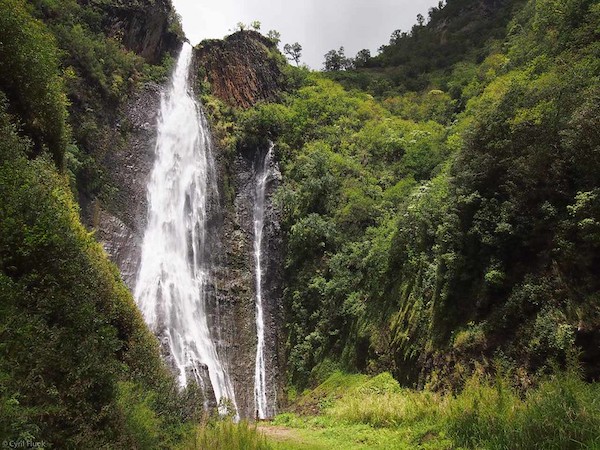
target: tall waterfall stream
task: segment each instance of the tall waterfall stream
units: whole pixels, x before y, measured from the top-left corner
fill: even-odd
[[[155,154],[156,159],[148,186],[148,221],[143,241],[140,267],[134,295],[147,323],[160,339],[178,373],[180,385],[184,386],[190,381],[195,381],[204,389],[206,399],[212,392],[217,402],[225,401],[238,411],[234,389],[226,366],[218,353],[216,332],[210,328],[207,313],[207,287],[211,279],[211,263],[207,240],[207,209],[209,196],[217,193],[209,127],[200,106],[194,99],[189,78],[192,55],[192,46],[184,44],[168,89],[162,97]],[[208,378],[212,386],[205,386]],[[221,405],[221,412],[227,409]]]
[[[263,238],[265,211],[265,204],[266,190],[270,174],[269,170],[273,149],[272,144],[267,153],[258,158],[255,164],[255,187],[253,220],[254,226],[254,247],[255,273],[256,324],[257,332],[257,346],[255,364],[255,378],[254,395],[257,418],[262,419],[269,417],[272,412],[268,409],[265,352],[265,326],[263,300]]]

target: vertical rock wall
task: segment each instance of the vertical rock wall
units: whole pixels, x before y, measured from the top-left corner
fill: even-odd
[[[161,87],[153,84],[148,84],[125,104],[121,110],[122,126],[128,126],[127,139],[124,145],[106,157],[103,163],[111,184],[117,188],[112,207],[108,210],[98,201],[93,202],[90,208],[91,221],[98,239],[104,246],[112,261],[116,263],[127,286],[133,291],[136,279],[141,252],[141,246],[146,225],[147,205],[147,184],[155,160],[156,129],[160,107]]]
[[[217,341],[218,352],[233,381],[240,415],[247,418],[255,418],[254,391],[254,372],[257,340],[255,316],[255,288],[253,246],[253,215],[255,184],[254,159],[268,148],[241,149],[232,159],[215,145],[213,149],[218,190],[209,200],[208,238],[213,268],[213,283],[208,289],[208,319]],[[161,88],[155,85],[148,85],[125,104],[119,113],[121,119],[116,127],[127,127],[126,142],[120,151],[108,155],[104,163],[112,185],[116,187],[115,201],[110,212],[96,202],[88,208],[98,238],[121,271],[123,277],[130,289],[134,289],[140,258],[141,244],[146,225],[147,203],[147,185],[154,161],[154,154]],[[274,45],[267,39],[254,32],[243,32],[225,41],[214,41],[212,46],[205,46],[196,52],[196,69],[191,76],[201,72],[218,89],[213,92],[235,107],[248,107],[259,101],[277,99],[282,76],[273,55]],[[269,404],[275,403],[283,381],[279,374],[283,317],[281,299],[283,263],[279,213],[273,205],[273,196],[281,177],[275,157],[271,171],[274,175],[267,189],[264,236],[266,246],[264,263],[265,267],[264,299],[265,309],[267,377],[269,389]],[[224,195],[226,182],[234,192],[233,199]]]
[[[254,226],[253,215],[256,174],[254,160],[267,148],[241,152],[236,155],[233,164],[233,170],[227,173],[221,159],[218,170],[220,181],[226,176],[235,192],[233,204],[224,205],[219,237],[222,245],[215,273],[215,300],[220,309],[222,352],[227,358],[240,412],[243,417],[254,418],[256,414],[254,402],[254,373],[257,341],[255,296],[256,290],[254,274],[255,268],[253,241]],[[267,187],[264,236],[265,245],[264,266],[264,289],[263,296],[265,320],[265,352],[267,369],[268,403],[276,406],[277,392],[281,389],[280,366],[281,329],[283,321],[283,312],[281,302],[282,276],[282,243],[280,229],[280,214],[273,204],[273,194],[281,182],[281,177],[276,161],[272,161],[271,173],[273,174]]]
[[[224,195],[226,183],[234,198],[227,202],[222,194],[222,220],[220,232],[222,251],[216,275],[217,298],[221,309],[221,320],[227,322],[221,328],[223,344],[227,349],[230,372],[242,416],[252,418],[256,416],[254,401],[254,374],[257,340],[256,328],[254,238],[254,200],[256,185],[256,160],[269,149],[265,147],[239,149],[232,158],[216,146],[215,153],[220,190]],[[199,81],[210,83],[212,94],[233,107],[247,108],[261,101],[272,101],[277,99],[282,89],[281,56],[272,41],[253,31],[237,32],[224,40],[205,41],[196,50]],[[283,247],[280,225],[280,214],[273,202],[273,195],[280,183],[281,176],[277,163],[277,147],[270,171],[273,175],[267,188],[264,233],[264,274],[263,297],[265,320],[265,352],[267,371],[268,403],[272,405],[277,403],[277,397],[283,386],[281,371],[283,311],[282,304]]]
[[[170,0],[112,0],[108,2],[104,0],[78,0],[82,3],[91,4],[103,11],[102,25],[107,35],[118,40],[128,49],[135,52],[146,59],[150,63],[155,64],[160,62],[165,53],[173,53],[178,50],[184,37],[176,20],[176,15]]]

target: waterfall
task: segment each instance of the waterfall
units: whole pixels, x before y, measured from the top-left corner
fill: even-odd
[[[268,418],[271,411],[268,410],[265,353],[265,329],[263,299],[263,238],[266,188],[270,174],[269,170],[273,149],[272,144],[267,153],[260,157],[255,166],[256,179],[254,203],[254,249],[255,271],[255,289],[257,345],[255,364],[255,377],[254,398],[257,418],[262,419]]]
[[[209,196],[217,194],[208,125],[201,109],[192,94],[189,81],[192,47],[184,43],[169,88],[162,96],[156,147],[156,159],[148,186],[148,222],[143,241],[140,266],[135,292],[136,301],[147,323],[162,341],[168,357],[177,370],[181,387],[185,386],[191,379],[199,384],[206,394],[212,390],[223,414],[227,408],[220,401],[229,402],[237,410],[233,387],[227,371],[219,357],[215,337],[211,332],[207,316],[207,289],[211,280],[211,268],[207,237],[207,212]],[[207,377],[211,386],[206,386]]]

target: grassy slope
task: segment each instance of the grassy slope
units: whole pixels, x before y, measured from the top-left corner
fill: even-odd
[[[472,377],[462,392],[455,396],[402,389],[390,375],[385,373],[373,378],[358,377],[337,372],[314,390],[306,393],[295,403],[298,408],[320,399],[320,412],[316,415],[281,414],[271,424],[259,427],[274,448],[283,450],[340,448],[349,449],[447,449],[470,448],[509,449],[600,449],[600,419],[599,386],[586,384],[580,380],[577,374],[564,374],[547,380],[525,396],[509,387],[503,378],[492,380],[481,377]]]

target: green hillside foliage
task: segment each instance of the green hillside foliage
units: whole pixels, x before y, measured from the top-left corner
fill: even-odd
[[[347,70],[326,72],[328,76],[339,81],[347,87],[354,87],[369,91],[375,95],[382,97],[408,92],[413,92],[435,87],[447,91],[449,81],[456,81],[455,76],[450,80],[453,67],[458,63],[465,65],[474,66],[481,63],[489,53],[490,46],[499,46],[506,33],[506,28],[514,13],[525,2],[521,0],[485,0],[481,1],[461,0],[447,0],[429,9],[428,17],[418,16],[418,22],[408,31],[397,30],[392,33],[388,44],[381,46],[377,55],[365,58],[360,52],[355,58],[348,59]]]
[[[146,82],[162,82],[168,77],[173,60],[169,53],[165,55],[162,65],[149,65],[142,57],[131,51],[126,50],[116,38],[108,38],[105,33],[106,7],[122,7],[121,2],[114,1],[92,2],[82,2],[75,0],[29,0],[31,13],[44,23],[56,42],[66,92],[69,102],[69,124],[72,130],[73,142],[67,147],[66,166],[74,175],[79,198],[86,204],[98,198],[111,208],[115,191],[106,173],[106,159],[126,146],[129,131],[128,126],[119,115],[121,106]],[[139,4],[131,4],[130,7],[151,7],[151,3],[143,2]],[[24,0],[10,0],[19,3],[25,3]],[[175,18],[172,26],[177,26]]]
[[[186,423],[199,417],[200,394],[192,389],[180,393],[173,378],[160,358],[157,340],[147,328],[116,268],[110,263],[101,247],[79,221],[80,212],[72,193],[69,172],[62,170],[62,156],[69,138],[65,79],[70,77],[61,70],[61,61],[65,56],[59,48],[55,30],[33,17],[35,10],[23,1],[3,0],[0,5],[2,68],[0,83],[0,273],[0,441],[22,445],[28,441],[53,448],[169,448],[182,439],[192,429]]]
[[[69,130],[66,123],[67,113],[67,101],[64,91],[64,85],[59,66],[59,53],[54,37],[43,23],[33,18],[27,4],[21,0],[1,0],[0,5],[0,59],[2,63],[0,70],[0,85],[11,102],[11,109],[21,118],[25,130],[35,144],[30,151],[39,155],[44,145],[50,150],[56,163],[62,165],[66,146],[69,136]]]
[[[483,448],[598,448],[598,388],[592,381],[600,379],[600,5],[597,0],[451,1],[435,9],[407,35],[398,34],[375,58],[362,58],[359,69],[320,74],[286,66],[289,91],[279,103],[262,103],[246,110],[233,109],[204,93],[225,157],[266,147],[273,140],[283,177],[275,198],[281,213],[285,245],[284,294],[288,394],[291,399],[308,386],[321,385],[296,400],[297,413],[320,413],[311,424],[332,430],[347,445],[382,439],[383,445]],[[98,198],[110,206],[113,190],[105,175],[104,159],[127,143],[127,124],[119,124],[119,109],[145,82],[165,80],[173,60],[167,55],[162,65],[150,65],[105,34],[102,9],[112,1],[0,0],[0,440],[46,442],[56,448],[264,448],[268,445],[254,428],[222,421],[201,420],[202,398],[196,387],[180,392],[159,356],[158,343],[146,327],[130,295],[93,235],[82,226],[76,196],[85,205]],[[278,419],[282,425],[308,427],[304,420],[289,414]],[[430,387],[435,391],[411,392],[402,386]],[[563,369],[582,366],[582,378]],[[234,195],[224,179],[226,201]]]
[[[358,89],[348,90],[325,75],[296,70],[295,81],[300,87],[279,104],[261,104],[245,112],[226,110],[213,101],[208,103],[219,129],[233,129],[224,144],[253,148],[275,141],[284,180],[276,196],[281,208],[287,244],[284,300],[287,316],[287,345],[290,382],[300,387],[316,381],[323,370],[337,367],[375,373],[388,369],[403,383],[456,388],[478,363],[493,371],[492,359],[514,369],[514,382],[526,388],[534,383],[538,376],[564,366],[572,353],[578,356],[591,379],[600,376],[597,356],[600,334],[598,267],[600,222],[598,105],[600,62],[598,41],[599,7],[597,1],[528,1],[507,25],[505,41],[479,48],[488,55],[462,61],[447,60],[445,90],[433,89],[374,97]],[[436,15],[449,14],[459,2],[450,3]],[[487,18],[475,22],[470,29],[484,30]],[[424,67],[426,78],[438,69]],[[506,2],[503,15],[513,11]]]
[[[57,172],[52,162],[43,156],[30,160],[26,156],[31,151],[31,142],[18,135],[6,112],[4,100],[0,131],[0,218],[0,328],[2,357],[0,361],[0,438],[44,440],[60,448],[79,448],[83,445],[99,448],[109,443],[125,446],[131,436],[146,435],[145,427],[152,428],[153,445],[143,448],[161,448],[170,439],[176,438],[185,416],[174,382],[161,361],[156,340],[145,326],[130,294],[122,283],[115,267],[110,264],[101,248],[79,222],[79,211],[72,197],[67,178]],[[139,410],[144,413],[133,420],[130,416]],[[128,382],[128,390],[118,384],[121,380]]]

